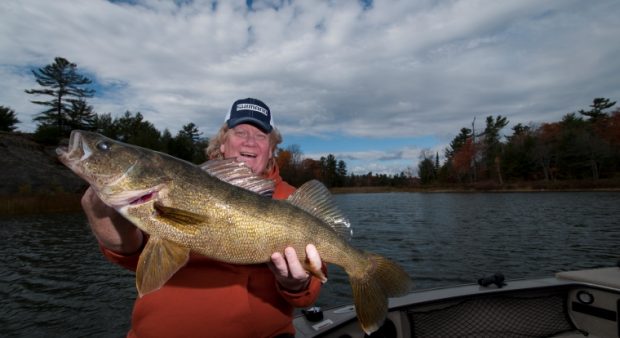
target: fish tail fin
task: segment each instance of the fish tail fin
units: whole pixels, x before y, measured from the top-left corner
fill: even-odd
[[[412,288],[412,281],[406,272],[397,264],[379,255],[368,253],[369,266],[364,274],[360,276],[350,276],[350,280],[354,302],[358,319],[364,331],[369,334],[379,329],[386,317],[388,309],[388,298],[400,296],[406,294]]]

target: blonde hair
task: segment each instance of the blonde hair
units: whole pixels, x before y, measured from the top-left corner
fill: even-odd
[[[220,151],[221,146],[226,140],[226,138],[230,129],[226,123],[224,123],[215,136],[214,136],[209,140],[209,144],[205,150],[206,155],[209,160],[214,159],[224,159],[224,154]],[[280,132],[274,126],[272,130],[269,134],[269,144],[271,155],[272,155],[268,162],[266,167],[265,172],[269,172],[276,164],[275,156],[276,156],[275,152],[279,144],[282,143],[282,137]]]

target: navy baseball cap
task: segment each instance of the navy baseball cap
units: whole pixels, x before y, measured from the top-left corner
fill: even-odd
[[[273,128],[273,123],[269,107],[263,102],[257,99],[251,98],[246,98],[235,101],[226,117],[226,122],[229,128],[233,128],[238,125],[244,123],[252,124],[266,133],[270,133]]]

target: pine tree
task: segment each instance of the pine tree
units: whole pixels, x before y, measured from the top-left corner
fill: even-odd
[[[607,115],[603,110],[613,107],[616,103],[616,101],[610,101],[610,99],[604,98],[595,98],[590,106],[592,109],[588,111],[580,110],[579,113],[583,115],[587,116],[592,120],[596,120],[601,118],[607,116]]]
[[[59,136],[67,136],[72,126],[71,114],[76,115],[72,110],[77,107],[71,102],[81,101],[94,95],[94,90],[84,87],[91,84],[91,80],[77,72],[77,65],[68,61],[61,57],[56,57],[53,63],[32,72],[42,89],[36,89],[24,90],[29,94],[51,96],[51,100],[45,101],[33,100],[32,103],[41,105],[47,108],[36,116],[33,120],[40,122],[39,127],[56,126]],[[79,121],[79,125],[84,121]]]
[[[16,118],[14,111],[8,107],[0,106],[0,131],[13,132],[16,128],[14,125],[21,122]]]

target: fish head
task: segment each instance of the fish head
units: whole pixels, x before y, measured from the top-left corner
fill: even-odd
[[[168,180],[158,163],[158,152],[120,142],[93,132],[74,130],[71,134],[68,147],[58,147],[56,151],[61,162],[79,176],[90,184],[104,203],[117,209],[127,205],[139,203],[155,198],[160,191],[164,188]]]

